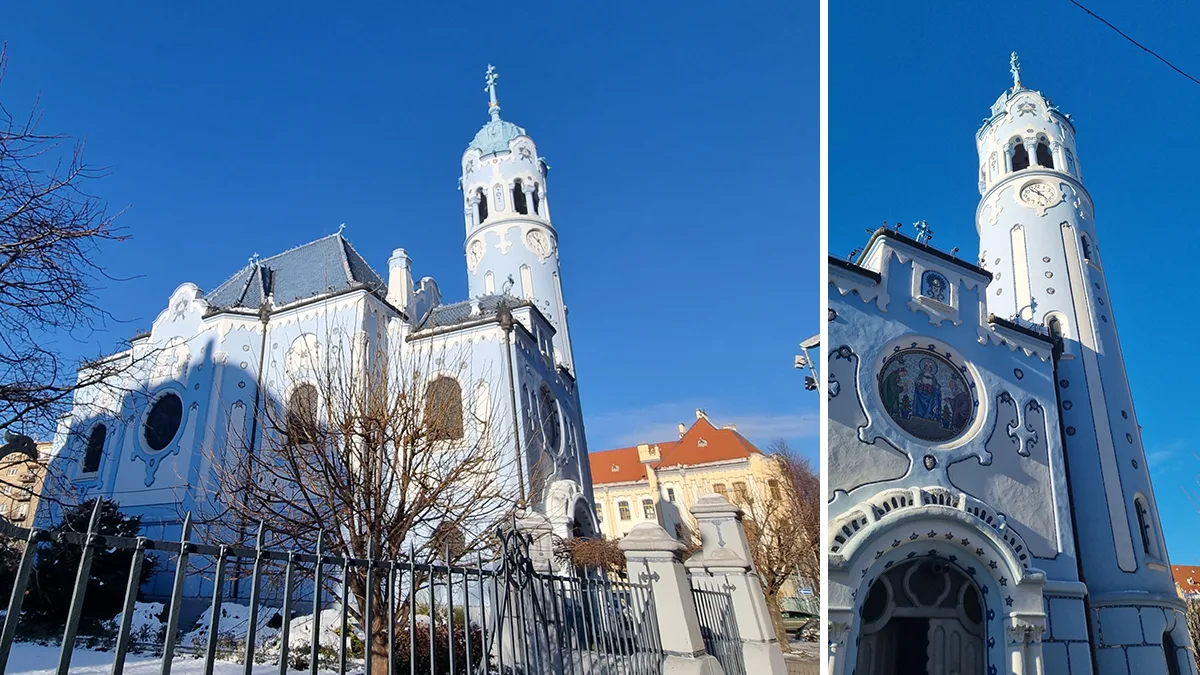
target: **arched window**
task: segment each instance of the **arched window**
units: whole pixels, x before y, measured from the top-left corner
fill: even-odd
[[[1169,631],[1163,633],[1162,646],[1166,662],[1168,675],[1180,675],[1179,662],[1179,651],[1177,646]]]
[[[531,193],[532,197],[533,207],[533,212],[540,215],[541,213],[539,191],[539,185],[535,182]]]
[[[1081,246],[1084,259],[1089,260],[1093,258],[1092,247],[1089,238],[1085,235],[1081,235]]]
[[[482,188],[477,188],[476,192],[476,196],[478,207],[478,222],[481,223],[488,218],[488,211],[487,196],[485,192]]]
[[[1038,165],[1045,168],[1054,169],[1054,164],[1052,154],[1049,146],[1046,141],[1039,141],[1036,147],[1036,156]]]
[[[629,503],[626,501],[619,501],[618,504],[619,516],[620,520],[625,521],[629,521],[631,517]]]
[[[528,209],[525,194],[523,188],[523,184],[521,179],[515,179],[512,191],[512,198],[515,212],[522,214],[528,214]]]
[[[772,498],[777,500],[782,498],[782,494],[779,481],[775,479],[768,479],[768,488]]]
[[[93,473],[97,471],[99,467],[103,453],[107,430],[105,424],[98,424],[93,429],[89,436],[83,461],[83,473]]]
[[[1012,168],[1014,172],[1029,168],[1030,160],[1027,150],[1023,144],[1018,143],[1013,147],[1012,162]]]
[[[561,439],[561,425],[557,403],[549,387],[544,383],[540,389],[540,399],[542,430],[547,450],[557,455]]]
[[[603,523],[603,510],[601,504],[597,503],[594,507],[595,512],[595,516],[598,523]]]
[[[317,436],[318,392],[312,384],[305,383],[296,387],[289,398],[286,417],[288,442],[295,444],[312,444],[317,442]]]
[[[1061,321],[1057,317],[1053,316],[1048,319],[1047,326],[1050,336],[1061,339],[1063,337],[1063,333]]]
[[[656,518],[655,506],[653,500],[649,498],[642,499],[643,514],[645,519],[650,520]]]
[[[432,440],[455,440],[463,437],[463,408],[461,388],[459,384],[453,377],[439,376],[431,381],[427,388],[425,406],[425,421],[428,437]]]

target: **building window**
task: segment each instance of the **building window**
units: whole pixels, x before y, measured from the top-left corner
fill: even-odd
[[[1039,141],[1036,147],[1036,154],[1038,165],[1045,168],[1053,169],[1054,165],[1051,151],[1047,141]]]
[[[82,469],[84,473],[94,473],[98,470],[103,453],[107,430],[105,424],[98,424],[93,429],[89,436],[84,457]]]
[[[28,504],[22,504],[19,508],[17,512],[14,520],[19,523],[25,520],[28,514]]]
[[[734,500],[738,503],[747,503],[749,498],[746,483],[742,482],[733,482]]]
[[[603,522],[602,504],[596,504],[594,508],[595,510],[595,516],[599,524]]]
[[[561,441],[561,425],[557,403],[548,385],[543,384],[540,390],[540,400],[543,434],[547,450],[558,455]]]
[[[7,503],[0,503],[0,517],[6,518],[8,514],[10,505]]]
[[[629,503],[625,501],[618,502],[619,517],[621,521],[629,521],[631,517]]]
[[[1030,160],[1027,150],[1024,145],[1017,141],[1013,149],[1012,160],[1012,167],[1013,171],[1018,171],[1029,168]]]
[[[656,515],[653,499],[647,498],[642,500],[643,514],[645,519],[654,519]]]
[[[487,196],[485,192],[482,188],[477,188],[476,193],[478,222],[481,223],[488,218],[488,211]]]
[[[1085,260],[1089,260],[1093,257],[1092,252],[1092,248],[1090,241],[1086,235],[1081,236],[1081,245],[1083,256]]]
[[[517,213],[524,214],[528,213],[526,198],[523,188],[523,184],[521,179],[515,179],[512,191],[512,197],[514,209]]]
[[[1150,529],[1151,526],[1148,511],[1142,498],[1138,497],[1134,502],[1137,520],[1141,536],[1141,540],[1144,553],[1148,556],[1153,556],[1152,545],[1152,535]]]
[[[144,429],[145,440],[150,449],[157,451],[163,450],[173,441],[181,425],[183,409],[182,402],[178,395],[170,391],[152,404],[146,419]]]
[[[675,492],[673,488],[669,487],[666,490],[667,500],[672,503],[676,502]]]
[[[728,491],[726,485],[722,483],[717,483],[712,486],[713,492],[723,497],[728,498]]]
[[[440,376],[433,379],[427,387],[425,407],[425,423],[430,440],[456,440],[463,438],[463,408],[461,387],[453,377]]]
[[[781,491],[779,481],[775,479],[768,479],[768,487],[771,497],[776,500],[781,499]]]
[[[682,541],[684,533],[682,524],[678,523],[674,524],[675,538]]]
[[[18,472],[18,466],[15,464],[9,468],[8,473],[9,476],[16,476]]]
[[[1063,333],[1061,321],[1056,317],[1052,316],[1047,322],[1047,326],[1049,333],[1052,337],[1061,339],[1063,337]]]

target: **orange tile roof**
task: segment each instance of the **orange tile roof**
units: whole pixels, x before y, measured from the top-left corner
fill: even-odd
[[[1200,566],[1172,565],[1172,574],[1175,582],[1184,593],[1200,593]]]
[[[752,454],[761,454],[759,450],[743,436],[733,429],[717,429],[705,417],[699,417],[680,440],[654,443],[660,450],[660,461],[654,465],[658,469],[694,465],[747,458]],[[592,479],[594,485],[648,480],[644,466],[639,462],[638,447],[623,448],[589,453]]]

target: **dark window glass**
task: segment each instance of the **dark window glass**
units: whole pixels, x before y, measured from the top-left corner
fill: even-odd
[[[529,213],[521,179],[515,179],[512,191],[512,196],[514,209],[517,213],[524,214]]]
[[[1054,165],[1051,151],[1047,143],[1043,141],[1038,143],[1036,150],[1037,158],[1039,166],[1046,168],[1054,168]]]
[[[157,451],[166,448],[174,439],[181,425],[183,408],[181,399],[175,393],[167,393],[156,401],[152,406],[146,419],[144,432],[147,445],[153,450]]]
[[[287,433],[289,442],[301,444],[311,444],[316,442],[317,432],[316,424],[318,405],[318,392],[312,384],[300,384],[293,392],[288,403],[287,414]]]
[[[107,430],[105,424],[98,424],[92,431],[89,437],[83,463],[83,471],[86,473],[92,473],[98,470],[103,453]]]
[[[1021,144],[1017,144],[1013,149],[1012,164],[1013,171],[1017,171],[1025,169],[1029,167],[1030,160],[1025,146]]]

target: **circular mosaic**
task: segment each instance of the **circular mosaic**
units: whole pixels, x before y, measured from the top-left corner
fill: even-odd
[[[884,408],[895,422],[905,431],[920,439],[935,442],[946,441],[960,436],[970,425],[978,405],[974,383],[967,380],[965,367],[956,366],[944,356],[930,349],[914,348],[898,349],[884,364],[879,376],[880,394]]]

